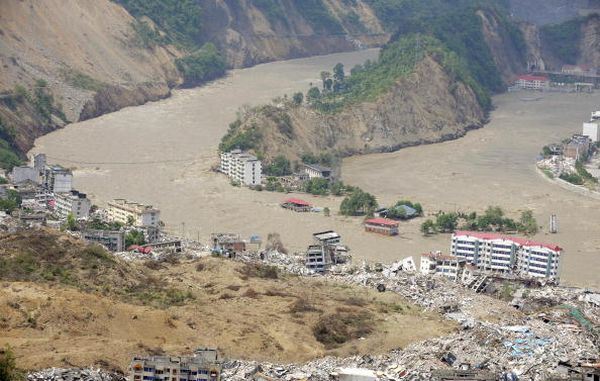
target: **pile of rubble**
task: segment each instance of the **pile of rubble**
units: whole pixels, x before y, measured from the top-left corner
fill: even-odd
[[[114,373],[108,372],[104,370],[92,368],[81,369],[73,368],[69,369],[57,368],[50,368],[30,373],[27,377],[28,381],[124,381],[126,380],[125,376]]]

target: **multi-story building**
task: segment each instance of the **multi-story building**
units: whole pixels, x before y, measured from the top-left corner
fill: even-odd
[[[588,156],[590,151],[592,140],[587,136],[576,134],[572,136],[572,137],[569,143],[568,142],[563,151],[563,156],[577,160],[585,160]]]
[[[349,258],[348,248],[340,243],[341,237],[339,234],[333,231],[324,231],[322,232],[314,233],[313,236],[315,244],[309,246],[305,255],[305,263],[307,268],[316,272],[324,272],[329,270],[332,265],[349,262]]]
[[[462,270],[466,263],[466,259],[451,255],[445,255],[438,251],[421,255],[420,272],[424,274],[438,274],[446,277],[454,281],[456,281],[462,277]]]
[[[593,143],[597,143],[600,139],[600,133],[599,122],[594,120],[591,121],[586,123],[583,123],[582,135],[588,137],[591,141]]]
[[[220,381],[221,377],[221,363],[216,349],[197,349],[192,356],[164,356],[134,357],[129,368],[129,381]]]
[[[20,184],[28,181],[36,183],[39,183],[39,179],[38,174],[34,168],[26,166],[17,166],[19,167],[14,167],[11,173],[11,180],[13,184]]]
[[[46,168],[44,176],[44,188],[50,192],[55,193],[66,193],[72,191],[73,175],[71,171],[62,167],[63,166],[56,165]]]
[[[124,251],[125,247],[125,235],[124,231],[102,230],[93,230],[85,230],[82,234],[82,238],[85,240],[98,243],[106,247],[109,251],[117,252]]]
[[[550,87],[550,81],[548,77],[542,76],[526,75],[522,75],[518,77],[516,82],[516,86],[522,89],[531,90],[542,90],[546,89]]]
[[[332,174],[331,168],[326,167],[315,164],[303,164],[304,173],[310,178],[308,179],[319,178],[330,179]]]
[[[243,152],[238,149],[232,151],[222,153],[220,156],[221,161],[220,166],[220,171],[224,173],[233,180],[247,186],[253,186],[260,185],[262,181],[262,163],[254,156],[248,153]]]
[[[57,213],[61,218],[66,218],[70,213],[77,219],[84,218],[88,218],[91,206],[91,202],[87,197],[85,193],[78,192],[77,190],[72,190],[67,193],[57,193],[55,196],[55,209]]]
[[[132,222],[134,226],[143,227],[159,227],[160,221],[160,210],[154,208],[150,205],[146,205],[122,199],[116,199],[108,203],[107,217],[112,221],[118,222],[125,224]]]
[[[559,271],[560,257],[562,249],[556,245],[543,243],[521,238],[491,233],[457,231],[452,235],[451,254],[464,259],[470,264],[477,266],[481,270],[509,273],[515,272],[536,277],[559,278]]]

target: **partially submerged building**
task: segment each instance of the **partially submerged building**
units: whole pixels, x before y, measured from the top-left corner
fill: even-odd
[[[213,244],[212,251],[219,254],[232,253],[234,254],[241,253],[246,251],[246,242],[242,240],[239,234],[231,233],[211,233],[211,240]]]
[[[238,149],[228,152],[220,153],[220,171],[225,174],[233,180],[238,182],[243,185],[250,186],[260,185],[262,182],[262,163],[257,157],[246,152],[245,153]]]
[[[455,256],[463,258],[469,263],[483,270],[506,273],[517,273],[528,276],[552,278],[556,279],[559,277],[560,257],[563,249],[557,245],[544,243],[522,238],[492,233],[463,231],[457,231],[452,235],[451,254]]]
[[[385,218],[373,218],[365,221],[364,223],[365,231],[370,232],[391,236],[399,234],[398,226],[399,228],[399,224],[397,221]]]
[[[544,90],[550,88],[550,81],[549,77],[544,76],[526,75],[521,75],[516,80],[515,84],[518,88],[528,90]]]
[[[571,158],[575,160],[583,160],[587,158],[589,154],[592,143],[591,139],[587,136],[576,134],[571,137],[571,139],[565,146],[563,150],[563,155],[566,157]]]
[[[49,192],[54,193],[66,193],[72,190],[73,179],[73,175],[71,171],[59,165],[54,165],[45,169],[43,185],[45,189]]]
[[[310,212],[312,209],[312,205],[309,203],[303,200],[296,198],[289,198],[280,203],[283,208],[292,210],[298,212]]]
[[[134,357],[131,362],[129,368],[129,381],[220,381],[221,377],[221,363],[216,349],[201,348],[194,351],[192,356],[160,356]]]

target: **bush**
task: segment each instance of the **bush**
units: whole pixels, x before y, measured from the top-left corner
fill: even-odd
[[[339,309],[338,312],[322,316],[313,327],[313,333],[316,339],[327,347],[330,348],[346,343],[348,341],[369,335],[373,330],[373,322],[371,314],[365,311],[360,312],[356,312]]]
[[[183,76],[185,86],[195,86],[222,76],[225,74],[226,66],[225,60],[212,43],[206,43],[198,50],[187,56],[180,58],[175,61],[177,68]]]
[[[265,174],[269,176],[286,176],[292,173],[290,161],[286,157],[282,155],[277,155],[273,160],[265,169]]]
[[[356,188],[352,193],[343,200],[340,206],[340,212],[342,215],[351,216],[370,214],[376,209],[378,205],[376,200],[374,196],[358,188]]]
[[[575,173],[563,173],[558,177],[561,179],[575,185],[583,185],[584,183],[584,179],[579,175]]]
[[[16,367],[16,363],[14,354],[10,346],[6,345],[6,347],[2,350],[0,350],[0,380],[5,381],[20,381],[25,380],[24,374]]]

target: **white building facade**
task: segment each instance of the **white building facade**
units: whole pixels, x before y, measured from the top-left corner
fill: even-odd
[[[66,193],[71,192],[72,188],[73,180],[73,175],[71,171],[60,166],[53,166],[46,169],[44,179],[44,187],[50,192],[55,193]]]
[[[110,220],[124,224],[128,224],[131,220],[134,226],[143,227],[153,227],[158,228],[160,225],[160,210],[154,208],[150,205],[146,205],[122,199],[116,199],[108,203],[107,215]]]
[[[220,156],[220,171],[224,173],[233,180],[247,186],[253,186],[260,185],[262,181],[262,163],[254,156],[248,153],[243,152],[240,150],[233,150],[233,151],[222,153]]]
[[[587,123],[583,123],[582,135],[586,136],[594,143],[598,142],[600,139],[600,134],[599,123],[596,121],[592,121]]]
[[[437,274],[446,277],[451,280],[456,281],[462,276],[462,269],[466,263],[465,259],[450,255],[445,255],[440,252],[433,253],[429,253],[421,255],[420,272],[424,274]]]
[[[523,75],[519,76],[516,82],[517,87],[528,90],[542,90],[546,89],[550,87],[550,82],[549,78],[544,76]]]
[[[91,206],[91,202],[84,193],[81,193],[75,190],[73,190],[67,193],[57,193],[55,196],[55,209],[57,213],[61,218],[66,218],[70,213],[77,219],[88,218]]]
[[[464,259],[469,263],[482,270],[506,273],[518,272],[522,274],[536,277],[559,278],[560,257],[562,250],[559,246],[537,242],[521,238],[490,233],[458,231],[452,235],[451,254]]]

